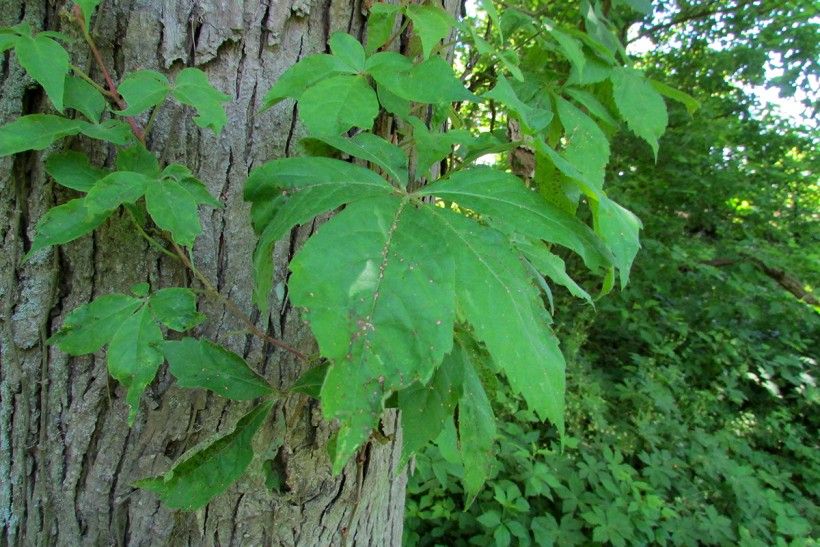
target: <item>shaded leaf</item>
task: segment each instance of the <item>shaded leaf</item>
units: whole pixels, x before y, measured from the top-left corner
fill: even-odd
[[[476,211],[489,218],[502,229],[564,246],[579,254],[593,271],[609,266],[610,260],[606,250],[598,237],[581,221],[547,202],[539,195],[526,188],[520,179],[508,173],[485,167],[477,167],[456,172],[445,179],[424,188],[419,192],[423,195],[434,195]]]
[[[156,493],[168,508],[192,511],[204,507],[212,499],[223,492],[244,473],[253,458],[252,440],[271,410],[273,402],[261,403],[238,421],[233,431],[205,446],[189,452],[165,475],[136,481],[135,486]]]
[[[456,77],[450,64],[442,58],[435,56],[415,65],[407,58],[395,52],[379,52],[370,57],[367,62],[367,71],[378,83],[397,96],[410,101],[432,104],[465,100],[476,100],[475,95],[465,88],[461,81]]]
[[[117,145],[123,146],[132,141],[132,130],[128,124],[118,119],[111,119],[98,124],[94,124],[82,122],[79,128],[81,133],[95,139],[107,141]]]
[[[160,289],[152,294],[149,300],[149,306],[155,319],[171,329],[180,332],[191,329],[205,320],[205,315],[198,312],[196,307],[197,299],[195,293],[189,289],[178,287]]]
[[[458,404],[458,427],[461,457],[464,465],[464,474],[463,478],[467,507],[471,504],[489,476],[494,458],[494,448],[496,433],[495,417],[489,400],[473,365],[466,351],[462,353],[465,359],[463,369],[463,392]]]
[[[155,179],[160,174],[159,163],[156,157],[153,153],[146,149],[142,143],[135,143],[134,145],[124,148],[117,149],[116,167],[120,171],[132,171]]]
[[[297,381],[291,386],[290,391],[295,392],[302,393],[316,399],[320,399],[320,392],[329,368],[329,362],[324,363],[311,367],[301,375]]]
[[[64,94],[64,107],[74,109],[83,114],[87,119],[93,123],[99,122],[100,118],[106,107],[106,103],[105,99],[101,93],[89,83],[81,78],[71,76],[67,76],[65,81]]]
[[[455,344],[451,353],[444,358],[428,384],[424,385],[416,383],[398,392],[398,406],[401,411],[402,433],[402,453],[400,466],[404,466],[411,456],[423,448],[440,434],[445,425],[446,420],[452,421],[452,416],[461,395],[465,363],[465,357],[460,346]]]
[[[639,238],[639,231],[642,226],[641,222],[634,214],[608,198],[604,198],[597,202],[592,202],[593,215],[596,230],[614,255],[614,263],[619,269],[621,286],[625,287],[628,281],[632,263],[640,247]]]
[[[405,9],[405,13],[413,21],[413,30],[418,36],[422,44],[423,56],[425,59],[429,57],[436,46],[445,38],[449,35],[451,29],[455,23],[452,16],[439,6],[430,4],[410,4]]]
[[[65,49],[55,41],[41,33],[34,35],[26,34],[16,37],[15,50],[19,63],[34,80],[42,86],[54,106],[59,112],[63,112],[64,104],[65,77],[69,72],[69,56]]]
[[[350,73],[350,69],[337,57],[326,54],[317,54],[306,57],[287,69],[278,79],[274,85],[266,94],[262,103],[264,109],[270,108],[285,98],[293,98],[298,99],[306,90],[320,81],[335,75]]]
[[[166,341],[161,348],[179,387],[208,389],[222,397],[235,400],[249,400],[273,394],[273,390],[266,380],[250,368],[240,356],[208,340],[187,337],[180,341]]]
[[[408,179],[407,156],[399,147],[371,133],[361,132],[350,138],[338,136],[331,136],[317,137],[316,139],[352,156],[368,161],[382,168],[393,179],[400,183],[402,187],[406,187]]]
[[[395,19],[396,14],[401,10],[400,6],[392,4],[380,3],[375,3],[370,8],[367,19],[367,30],[366,53],[371,54],[386,43],[392,35],[396,26]]]
[[[507,80],[503,75],[498,75],[496,86],[490,91],[484,94],[485,97],[498,101],[507,106],[511,111],[515,113],[527,128],[534,132],[539,132],[548,126],[553,117],[552,112],[539,108],[533,107],[521,100]]]
[[[93,14],[98,5],[101,3],[101,0],[75,0],[75,3],[80,6],[83,16],[86,28],[90,30],[90,22]]]
[[[57,182],[63,186],[80,191],[86,192],[100,179],[107,175],[108,171],[92,166],[87,156],[80,152],[68,150],[49,155],[45,165],[46,172]]]

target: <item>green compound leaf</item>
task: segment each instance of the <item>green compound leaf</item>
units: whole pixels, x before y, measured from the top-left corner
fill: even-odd
[[[443,39],[447,37],[455,23],[452,17],[445,10],[438,6],[426,4],[424,5],[410,4],[405,9],[405,13],[413,21],[413,29],[421,41],[424,59],[426,59],[431,55],[432,51]]]
[[[71,355],[81,355],[96,352],[111,340],[123,322],[139,308],[142,302],[136,298],[121,294],[110,294],[98,298],[87,304],[77,307],[67,315],[59,331],[49,338],[48,343],[56,345],[63,351]]]
[[[386,174],[399,183],[402,187],[406,187],[408,179],[407,156],[399,147],[371,133],[363,132],[349,138],[338,136],[331,136],[319,137],[315,139],[354,157],[368,161],[382,168]]]
[[[559,30],[551,22],[546,24],[546,28],[555,41],[557,42],[564,55],[570,62],[579,74],[583,74],[584,68],[586,64],[586,58],[582,49],[582,45],[578,40]]]
[[[508,81],[503,75],[498,75],[496,86],[490,91],[484,94],[484,97],[496,100],[509,107],[511,111],[515,113],[524,124],[528,128],[533,132],[539,132],[548,126],[553,116],[551,111],[531,106],[520,99]]]
[[[466,497],[466,506],[470,505],[489,477],[494,460],[494,448],[496,433],[496,423],[490,402],[468,353],[462,349],[465,361],[463,368],[463,392],[458,404],[458,426],[460,451],[464,467],[463,479]]]
[[[614,68],[610,79],[613,85],[613,96],[616,106],[632,131],[638,136],[642,138],[651,146],[656,160],[658,151],[658,140],[665,130],[668,122],[666,106],[662,97],[652,84],[637,70],[623,67]]]
[[[356,73],[363,72],[365,68],[365,51],[361,43],[354,37],[349,34],[341,32],[337,32],[332,34],[329,41],[329,45],[332,53],[349,71]]]
[[[196,305],[197,299],[195,293],[187,288],[174,287],[161,289],[151,295],[148,303],[154,318],[167,327],[178,332],[183,332],[197,326],[205,320],[205,315],[197,311]]]
[[[367,62],[367,70],[376,82],[398,97],[410,101],[433,104],[465,100],[477,100],[476,96],[469,91],[455,75],[450,64],[440,57],[435,56],[415,65],[407,57],[393,52],[379,52],[370,57]]]
[[[117,113],[124,116],[133,116],[138,115],[153,107],[161,104],[165,101],[170,89],[170,85],[166,76],[153,70],[138,70],[128,74],[120,84],[118,90],[128,106]]]
[[[642,226],[641,221],[634,214],[608,198],[602,198],[599,202],[591,201],[596,231],[612,252],[614,256],[614,263],[619,270],[621,286],[625,287],[628,282],[631,266],[640,247],[639,238],[639,231]]]
[[[416,144],[416,170],[417,176],[426,176],[433,165],[449,155],[456,144],[471,141],[470,134],[463,130],[452,130],[444,133],[440,132],[430,131],[422,121],[414,116],[408,120],[413,128],[413,138]]]
[[[272,251],[275,243],[295,226],[309,221],[317,215],[334,209],[346,203],[369,197],[392,194],[393,189],[386,181],[371,171],[343,161],[325,158],[286,158],[269,162],[251,172],[245,187],[245,199],[253,202],[252,211],[255,229],[261,233],[254,255],[254,302],[264,312],[267,308],[267,299],[272,287],[273,275]]]
[[[402,431],[402,453],[400,467],[404,466],[411,456],[423,448],[441,433],[447,420],[452,420],[452,416],[462,392],[465,358],[462,348],[456,343],[451,353],[446,356],[427,385],[417,383],[398,392],[398,406],[401,411]]]
[[[204,72],[195,68],[187,68],[182,70],[176,78],[172,92],[175,99],[181,103],[195,108],[198,115],[194,117],[194,121],[198,126],[212,129],[218,135],[227,121],[227,115],[222,104],[231,100],[230,96],[221,92],[212,86]]]
[[[456,172],[446,179],[427,186],[419,192],[423,195],[433,195],[473,210],[491,219],[494,224],[504,230],[524,235],[532,238],[562,245],[577,253],[592,271],[597,271],[611,265],[609,253],[595,234],[581,221],[547,202],[538,194],[527,189],[518,177],[485,166]]]
[[[434,208],[434,213],[440,224],[439,239],[449,240],[455,259],[455,284],[458,307],[474,330],[475,337],[484,343],[497,366],[504,371],[514,391],[523,395],[528,405],[542,418],[553,422],[563,435],[564,405],[564,359],[558,347],[558,341],[549,328],[550,318],[520,261],[501,234],[462,216],[440,208]]]
[[[395,20],[395,16],[401,9],[399,5],[380,3],[376,3],[371,6],[367,18],[367,35],[366,50],[367,54],[371,54],[386,43],[393,34],[396,25]]]
[[[209,389],[219,396],[234,400],[249,400],[273,394],[273,390],[265,380],[248,366],[244,359],[211,341],[186,337],[180,341],[168,341],[163,344],[162,349],[171,371],[180,387]]]
[[[32,246],[24,258],[25,261],[38,251],[48,246],[67,243],[92,231],[106,220],[111,211],[92,213],[87,207],[84,199],[74,199],[62,205],[52,208],[41,217],[35,228],[35,236]]]
[[[110,375],[127,389],[126,399],[130,407],[128,422],[132,425],[139,407],[139,401],[142,393],[154,378],[163,358],[160,348],[163,339],[161,330],[154,321],[147,306],[143,305],[136,313],[125,319],[112,337],[107,350],[107,362]]]
[[[83,192],[87,192],[97,181],[107,175],[108,171],[92,166],[85,154],[75,151],[64,151],[49,155],[45,165],[46,172],[57,182],[62,186]]]
[[[296,382],[291,386],[290,391],[302,393],[316,399],[320,399],[320,392],[329,368],[330,364],[326,362],[310,368],[302,374]]]
[[[56,141],[66,136],[77,134],[85,122],[47,114],[33,114],[20,117],[9,123],[0,127],[0,157],[9,155],[28,150],[41,150],[46,148]]]
[[[604,182],[606,165],[608,161],[610,152],[608,140],[606,136],[595,121],[569,102],[560,97],[556,96],[557,109],[558,115],[565,132],[565,137],[568,142],[564,156],[582,175],[584,181],[597,191],[601,191]]]
[[[299,99],[306,90],[324,79],[341,74],[350,74],[351,70],[336,56],[325,54],[316,54],[304,58],[284,72],[264,97],[262,105],[263,110],[271,107],[286,98],[292,98]]]
[[[317,135],[337,135],[354,127],[358,127],[366,130],[372,127],[373,121],[378,114],[379,106],[376,94],[363,76],[349,75],[337,75],[321,81],[302,94],[299,100],[299,115],[310,132]]]
[[[550,252],[544,244],[524,239],[519,239],[514,241],[516,248],[521,251],[524,255],[540,273],[548,277],[554,282],[567,288],[573,296],[586,300],[588,303],[593,304],[591,296],[572,279],[567,273],[564,261],[558,256]]]
[[[162,229],[170,232],[174,241],[183,246],[190,247],[202,230],[199,218],[197,201],[192,194],[179,183],[173,180],[166,179],[148,185],[145,195],[147,210],[156,225]]]
[[[54,106],[59,112],[63,112],[64,104],[65,78],[69,71],[69,55],[63,47],[51,38],[40,33],[36,35],[26,34],[18,36],[15,43],[15,51],[19,63],[34,80],[42,86]]]
[[[191,511],[204,507],[212,499],[223,492],[243,474],[253,459],[252,440],[269,414],[274,402],[269,401],[260,404],[239,420],[232,432],[203,447],[197,448],[188,453],[169,471],[164,475],[136,481],[135,486],[156,493],[168,508]]]
[[[321,353],[332,362],[321,391],[323,411],[329,417],[340,418],[341,426],[337,439],[334,472],[338,473],[378,421],[384,398],[389,391],[405,387],[416,381],[426,382],[451,346],[454,316],[453,297],[453,267],[451,257],[431,249],[428,242],[440,236],[427,208],[417,209],[405,199],[388,196],[356,202],[344,209],[308,241],[291,263],[290,297],[293,304],[307,309],[305,315],[318,341]]]
[[[93,215],[97,215],[109,213],[124,203],[132,204],[142,197],[149,185],[156,185],[156,181],[139,173],[122,171],[116,171],[97,181],[89,190],[85,200],[88,211]]]
[[[82,78],[71,76],[67,76],[65,82],[64,105],[67,108],[71,108],[81,113],[92,123],[98,123],[106,107],[106,101],[102,94],[93,86]]]
[[[591,114],[612,127],[617,127],[617,122],[606,107],[590,92],[584,90],[572,88],[567,88],[563,90],[567,95],[586,108]]]

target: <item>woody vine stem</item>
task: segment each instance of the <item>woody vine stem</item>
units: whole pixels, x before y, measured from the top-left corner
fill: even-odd
[[[290,345],[281,340],[271,336],[262,330],[228,297],[222,294],[193,263],[192,259],[186,255],[182,248],[163,234],[161,234],[171,245],[174,250],[170,251],[143,229],[131,213],[130,220],[136,225],[141,236],[154,248],[166,255],[175,258],[183,264],[203,286],[207,295],[222,304],[227,311],[241,322],[249,333],[272,345],[288,352],[303,361],[308,361],[307,356]],[[126,109],[127,105],[118,90],[90,33],[79,5],[75,5],[72,11],[72,19],[80,28],[98,67],[102,74],[108,88],[105,96],[122,110]],[[144,145],[146,144],[147,133],[133,116],[127,116],[126,120],[138,141]],[[151,115],[148,124],[149,131],[157,111],[161,105],[157,105]],[[95,87],[100,87],[95,83]]]

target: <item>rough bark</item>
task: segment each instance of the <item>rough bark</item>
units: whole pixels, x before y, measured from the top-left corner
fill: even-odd
[[[72,359],[44,342],[73,308],[109,292],[123,292],[133,283],[148,281],[155,287],[195,284],[177,263],[152,251],[130,228],[126,218],[114,218],[95,233],[60,248],[41,252],[24,265],[20,260],[30,244],[35,222],[50,206],[75,196],[51,182],[42,168],[47,151],[0,159],[0,297],[0,544],[48,545],[263,545],[400,544],[406,476],[397,466],[401,436],[396,413],[386,413],[382,428],[395,439],[387,444],[374,443],[338,477],[332,477],[324,446],[332,430],[315,403],[294,398],[279,404],[258,440],[261,456],[246,477],[204,509],[191,514],[167,510],[153,495],[131,487],[133,480],[166,471],[187,449],[217,433],[229,430],[250,405],[226,402],[203,391],[178,389],[164,367],[143,397],[137,422],[129,429],[122,389],[107,376],[104,353]],[[257,114],[263,93],[285,69],[304,55],[323,50],[330,31],[343,30],[362,36],[364,21],[360,0],[216,1],[105,0],[94,30],[106,61],[117,77],[130,70],[148,67],[173,74],[185,66],[200,66],[218,88],[230,94],[229,123],[219,138],[193,124],[190,111],[168,104],[158,118],[148,146],[165,160],[188,164],[227,207],[202,214],[204,233],[196,242],[196,263],[220,290],[251,312],[250,256],[255,242],[241,188],[250,169],[264,160],[294,154],[301,132],[292,101]],[[299,375],[302,364],[243,332],[242,325],[219,305],[204,300],[200,305],[210,318],[200,332],[241,354],[274,384],[287,385]],[[288,259],[313,227],[303,227],[275,249],[277,287],[270,315],[254,319],[260,327],[307,352],[315,350],[307,328],[283,299]],[[42,93],[7,55],[0,66],[0,123],[47,107]],[[0,0],[0,26],[26,20],[36,28],[65,28],[58,15],[63,2]],[[85,150],[100,164],[113,165],[112,149],[79,138],[68,145]],[[281,494],[266,488],[261,465],[273,465],[284,479]],[[73,46],[75,63],[98,75],[80,41]]]

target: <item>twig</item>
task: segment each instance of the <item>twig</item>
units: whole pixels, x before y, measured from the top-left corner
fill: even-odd
[[[90,34],[85,24],[79,4],[75,4],[74,9],[74,14],[82,30],[84,38],[105,80],[112,98],[122,111],[127,108],[127,104],[118,91],[117,87],[112,78],[93,39]],[[145,136],[142,129],[133,117],[127,115],[126,120],[129,124],[135,136],[141,143],[145,144]]]
[[[287,351],[291,353],[301,360],[306,361],[308,360],[307,356],[300,352],[295,348],[280,340],[272,337],[257,327],[253,322],[239,307],[236,303],[219,292],[217,288],[212,285],[206,276],[199,271],[178,244],[172,242],[176,255],[204,287],[209,295],[223,304],[228,311],[243,323],[248,330],[253,334],[274,346]]]

